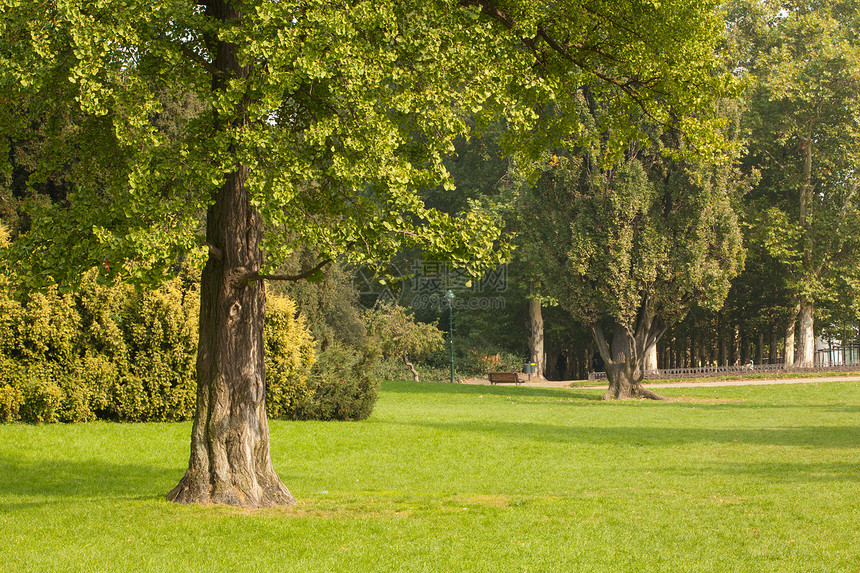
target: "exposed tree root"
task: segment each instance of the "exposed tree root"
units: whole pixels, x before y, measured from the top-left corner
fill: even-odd
[[[245,491],[236,484],[221,484],[213,485],[187,474],[180,482],[167,496],[168,501],[182,504],[227,505],[252,509],[281,506],[288,506],[297,503],[294,498],[276,475],[267,479],[258,479],[258,484],[249,491]]]
[[[650,390],[648,390],[637,384],[623,391],[619,387],[613,388],[610,384],[610,387],[601,398],[603,401],[615,400],[644,399],[664,401],[668,399]]]
[[[639,398],[643,398],[653,400],[657,400],[664,401],[668,399],[650,390],[637,386],[634,390],[634,396]]]

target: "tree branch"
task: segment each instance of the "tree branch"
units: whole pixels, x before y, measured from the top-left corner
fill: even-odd
[[[206,242],[203,246],[207,247],[211,256],[215,259],[219,261],[223,260],[223,253],[220,249],[210,242]]]
[[[602,328],[597,324],[591,326],[594,339],[598,347],[598,350],[604,360],[605,364],[614,364],[611,354],[610,348],[605,338]]]
[[[503,24],[506,28],[511,29],[513,28],[515,23],[511,17],[497,8],[494,4],[495,3],[484,0],[460,0],[460,5],[465,6],[479,6],[482,12]]]
[[[646,116],[660,125],[669,127],[670,123],[657,117],[646,104],[645,99],[637,88],[644,88],[649,89],[654,93],[658,93],[650,85],[659,81],[655,78],[643,81],[635,75],[626,79],[605,73],[594,66],[589,66],[575,57],[566,46],[558,41],[542,26],[538,25],[535,38],[529,38],[518,35],[521,42],[534,53],[538,61],[542,63],[537,47],[538,39],[544,40],[550,48],[563,58],[583,69],[588,71],[603,81],[620,89],[639,107]],[[492,0],[460,0],[460,6],[478,6],[484,14],[499,22],[509,30],[513,30],[516,25],[513,17],[499,9]],[[591,51],[608,60],[618,63],[623,63],[599,48],[573,45],[578,49]],[[613,24],[636,36],[631,31],[613,22]]]
[[[262,274],[258,272],[247,273],[243,278],[246,282],[250,281],[259,280],[288,281],[293,282],[306,279],[312,276],[321,270],[333,261],[330,259],[325,259],[315,266],[296,275],[286,275],[282,274],[278,275]]]
[[[833,258],[838,257],[841,253],[844,247],[845,240],[842,236],[842,231],[847,215],[848,210],[851,203],[860,186],[857,182],[854,182],[849,189],[848,193],[840,211],[839,218],[835,232],[830,235],[828,251],[834,252]],[[815,275],[820,275],[826,262],[822,260],[815,270]],[[834,248],[833,241],[837,241],[838,247]]]
[[[226,76],[227,73],[215,66],[215,65],[180,41],[180,42],[170,40],[166,36],[162,35],[160,38],[169,44],[174,46],[189,60],[200,65],[209,73],[214,76],[219,77]]]

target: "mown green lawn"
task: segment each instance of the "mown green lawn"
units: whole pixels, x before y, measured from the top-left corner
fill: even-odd
[[[834,382],[813,385],[667,389],[664,395],[695,397],[689,401],[602,403],[599,390],[496,387],[392,382],[385,384],[372,419],[356,423],[271,422],[273,463],[300,503],[291,509],[250,512],[222,507],[185,507],[166,503],[163,496],[180,479],[187,461],[190,424],[0,425],[0,569],[7,571],[568,571],[858,572],[860,561],[860,383]]]

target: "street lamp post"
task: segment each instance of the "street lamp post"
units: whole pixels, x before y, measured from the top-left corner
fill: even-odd
[[[450,379],[451,383],[454,383],[455,370],[453,338],[453,303],[455,296],[451,290],[448,290],[444,296],[445,300],[447,300],[449,305],[449,336],[450,358]]]

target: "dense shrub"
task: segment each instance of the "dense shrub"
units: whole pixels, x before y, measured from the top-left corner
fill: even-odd
[[[335,343],[319,353],[317,361],[312,368],[308,381],[309,394],[305,395],[305,399],[296,403],[287,416],[292,419],[305,420],[364,420],[370,415],[377,400],[378,382],[371,377],[372,358],[349,347]]]
[[[54,288],[17,300],[0,291],[0,421],[20,420],[34,423],[90,421],[98,418],[127,421],[164,421],[189,419],[193,414],[196,400],[195,371],[199,295],[196,282],[183,275],[152,290],[138,290],[126,285],[102,286],[89,274],[75,294],[61,294]],[[376,385],[368,381],[365,356],[353,351],[332,348],[322,354],[323,362],[314,366],[314,340],[290,299],[271,295],[267,301],[266,340],[267,406],[270,417],[297,419],[360,419],[368,416],[376,399]]]
[[[19,412],[20,404],[23,398],[20,391],[16,388],[7,384],[0,385],[0,422],[8,422],[19,418]]]
[[[93,274],[88,274],[75,294],[62,294],[54,289],[29,294],[21,300],[15,300],[6,293],[0,293],[0,302],[6,334],[0,337],[0,380],[15,392],[4,392],[4,396],[17,396],[2,399],[3,416],[30,422],[76,422],[103,418],[119,420],[175,420],[187,418],[193,412],[197,309],[196,287],[185,285],[179,277],[155,290],[138,291],[131,287],[98,285]]]
[[[19,410],[19,415],[21,420],[34,423],[59,421],[58,411],[64,396],[64,392],[55,380],[56,367],[49,363],[35,363],[21,365],[17,376],[18,388],[21,392],[22,398]]]
[[[199,297],[196,284],[183,285],[181,279],[175,279],[154,290],[133,293],[125,315],[126,321],[124,328],[128,366],[117,382],[113,400],[121,419],[170,421],[190,418],[194,412],[196,396],[195,371]]]

